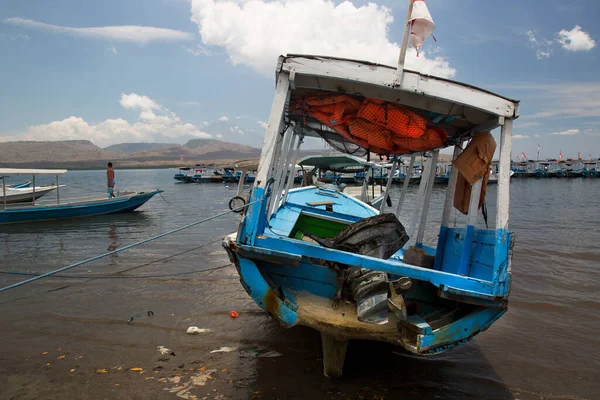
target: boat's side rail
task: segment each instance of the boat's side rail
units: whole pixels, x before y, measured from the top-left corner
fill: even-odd
[[[244,251],[262,253],[267,251],[274,257],[278,257],[279,253],[296,255],[365,268],[372,270],[380,271],[399,276],[405,276],[415,279],[432,283],[443,291],[451,290],[456,295],[478,298],[493,302],[498,300],[495,295],[495,286],[493,282],[475,278],[407,264],[394,260],[385,260],[323,247],[312,243],[288,238],[278,238],[259,236],[256,240],[254,246],[246,245],[239,245]]]

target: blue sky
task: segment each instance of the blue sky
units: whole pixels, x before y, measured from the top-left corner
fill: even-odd
[[[213,137],[260,146],[273,95],[275,58],[278,52],[325,53],[391,63],[396,59],[407,3],[403,1],[379,1],[369,7],[365,1],[327,3],[323,0],[279,0],[265,5],[258,1],[168,0],[71,1],[67,0],[6,0],[0,3],[0,50],[4,54],[0,69],[3,90],[0,99],[0,140],[89,139],[101,146],[127,141],[153,141],[182,142],[192,137]],[[561,150],[567,156],[600,157],[600,87],[598,53],[600,2],[585,0],[571,4],[554,0],[486,2],[471,0],[431,0],[426,1],[436,24],[435,41],[428,39],[419,58],[410,59],[409,66],[440,74],[521,100],[521,117],[516,121],[513,155],[523,152],[533,159],[539,143],[542,157],[556,157]],[[133,30],[122,26],[145,27]]]

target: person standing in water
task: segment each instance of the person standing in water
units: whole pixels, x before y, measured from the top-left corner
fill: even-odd
[[[112,162],[110,162],[109,161],[106,176],[107,174],[108,198],[112,198],[116,197],[114,193],[115,181],[115,171],[114,171]]]

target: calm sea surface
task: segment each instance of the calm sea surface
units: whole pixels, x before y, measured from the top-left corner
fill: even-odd
[[[31,360],[46,348],[70,346],[89,356],[98,352],[98,363],[127,364],[126,352],[153,349],[167,340],[170,348],[182,347],[181,352],[202,351],[237,342],[276,350],[284,356],[246,364],[236,359],[208,358],[202,362],[229,362],[233,384],[215,378],[215,388],[227,398],[250,398],[256,390],[262,398],[490,398],[599,399],[600,393],[600,242],[599,213],[600,179],[514,179],[511,184],[511,206],[510,227],[516,234],[509,311],[493,326],[470,343],[439,356],[424,359],[407,355],[391,346],[359,342],[350,344],[344,379],[334,382],[321,377],[318,335],[300,327],[286,331],[260,312],[245,294],[231,267],[204,274],[200,272],[230,263],[219,243],[223,236],[237,229],[238,216],[230,214],[153,242],[65,272],[59,278],[51,278],[0,294],[1,336],[0,357],[0,398],[51,398],[72,383],[63,382],[57,367],[50,372]],[[237,189],[235,184],[175,184],[172,170],[117,170],[117,190],[164,188],[164,198],[156,196],[136,213],[77,220],[0,227],[0,287],[27,278],[29,274],[46,272],[222,212]],[[105,191],[105,171],[71,171],[61,178],[61,196],[70,197]],[[437,235],[444,190],[435,187],[428,239],[433,240]],[[219,332],[200,344],[180,332],[188,326],[199,324]],[[120,325],[122,320],[150,308],[155,314],[136,327]],[[71,385],[75,391],[94,384],[96,377],[90,372]],[[417,189],[411,186],[402,222],[407,226]],[[495,207],[496,186],[488,187],[488,200],[491,216]],[[238,320],[231,320],[226,313],[235,307],[243,314]],[[161,398],[177,398],[160,387],[155,393]],[[28,390],[23,377],[41,381]],[[133,278],[111,279],[117,273]],[[111,391],[104,398],[120,397]],[[213,276],[211,284],[201,277]]]

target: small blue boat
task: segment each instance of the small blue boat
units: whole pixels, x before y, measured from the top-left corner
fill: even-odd
[[[119,192],[117,197],[108,199],[106,195],[100,196],[93,196],[75,199],[60,199],[59,184],[56,188],[57,197],[55,202],[42,201],[38,202],[34,200],[30,203],[10,204],[4,203],[0,210],[0,225],[7,224],[77,218],[134,211],[148,201],[155,195],[164,192],[159,189],[146,192]],[[58,176],[64,174],[67,170],[39,170],[17,169],[0,169],[0,176],[37,175],[47,175]]]
[[[423,356],[437,354],[465,343],[488,328],[506,312],[510,290],[513,235],[508,228],[511,138],[513,122],[519,115],[519,102],[470,85],[402,69],[361,61],[310,55],[289,55],[279,57],[276,73],[276,89],[255,182],[248,197],[236,196],[231,208],[242,214],[238,231],[224,238],[223,245],[238,271],[242,286],[255,302],[284,327],[305,326],[318,330],[322,336],[324,374],[331,377],[341,376],[348,342],[355,339],[384,341],[402,347],[408,352]],[[428,159],[419,178],[418,192],[409,213],[403,205],[410,179],[405,179],[399,199],[391,208],[386,201],[377,209],[343,191],[314,186],[295,188],[284,178],[293,174],[293,161],[306,137],[322,138],[340,152],[360,157],[375,152],[393,161],[394,172],[401,156],[411,156],[407,171],[413,172],[416,155]],[[440,147],[413,154],[394,144],[393,139],[406,139],[401,127],[372,130],[357,130],[359,137],[336,125],[340,121],[357,121],[356,110],[374,103],[381,112],[371,123],[382,123],[389,110],[415,117],[425,115],[427,125],[442,129],[449,135]],[[453,162],[439,227],[426,234],[436,168],[441,148],[454,146]],[[490,227],[480,224],[484,177],[489,171],[496,144],[490,131],[500,127],[497,202],[495,222],[490,214]],[[322,118],[323,112],[314,105],[342,102],[356,106],[343,108],[343,118]],[[457,108],[470,118],[440,119]],[[466,224],[457,226],[454,216],[456,209],[466,216]],[[388,179],[383,196],[389,197],[392,179]]]
[[[584,166],[581,171],[582,172],[582,176],[588,178],[593,178],[600,177],[600,171],[598,171],[597,165],[598,161],[587,161],[583,163]]]

